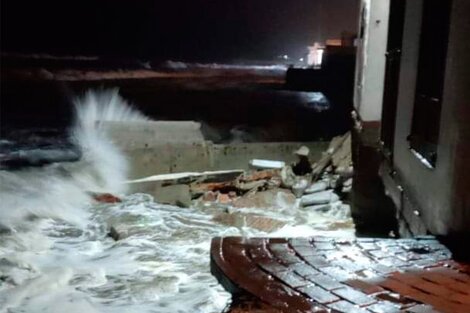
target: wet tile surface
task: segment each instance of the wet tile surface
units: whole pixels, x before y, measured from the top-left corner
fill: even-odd
[[[470,265],[453,261],[448,250],[431,236],[421,238],[396,240],[367,238],[354,240],[336,239],[325,237],[286,239],[282,238],[269,239],[257,238],[252,239],[231,237],[213,239],[211,251],[211,266],[212,272],[225,288],[236,295],[243,293],[251,296],[279,312],[375,312],[441,312],[464,313],[470,312]]]

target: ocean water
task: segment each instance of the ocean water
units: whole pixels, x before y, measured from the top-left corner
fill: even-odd
[[[202,312],[222,312],[230,303],[231,299],[210,273],[209,262],[210,239],[216,236],[304,236],[318,235],[353,236],[352,224],[346,215],[337,217],[333,214],[305,212],[297,208],[290,216],[282,212],[263,211],[265,215],[285,219],[287,225],[276,232],[267,233],[246,227],[237,228],[218,224],[212,220],[213,212],[199,208],[180,208],[156,203],[151,196],[144,194],[133,194],[123,198],[123,202],[115,204],[89,205],[83,208],[80,214],[84,224],[73,224],[57,218],[32,218],[13,230],[3,232],[0,236],[0,312],[7,312]],[[123,239],[115,241],[106,235],[111,224],[123,235]],[[341,228],[331,226],[339,221],[346,222]],[[243,207],[240,211],[251,211]]]
[[[12,170],[0,169],[0,313],[45,312],[59,313],[108,312],[208,313],[223,312],[230,304],[231,298],[210,273],[209,263],[210,241],[214,236],[278,236],[285,237],[321,235],[353,236],[353,224],[346,205],[338,204],[327,212],[312,212],[297,208],[297,204],[287,204],[282,197],[276,198],[276,209],[231,208],[233,212],[254,213],[281,220],[286,224],[281,229],[268,233],[245,226],[233,227],[218,223],[212,218],[218,213],[217,209],[201,206],[182,208],[160,204],[147,194],[126,194],[126,182],[129,165],[125,156],[108,138],[100,127],[100,121],[147,120],[144,116],[129,108],[115,91],[107,91],[100,94],[90,93],[77,101],[77,117],[68,139],[80,152],[78,161],[53,163],[39,167],[29,167]],[[89,192],[110,192],[123,198],[122,202],[113,204],[98,204],[91,199]],[[112,225],[123,237],[118,242],[107,236]]]

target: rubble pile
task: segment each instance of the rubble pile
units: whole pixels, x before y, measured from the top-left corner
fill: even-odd
[[[252,169],[247,171],[241,170],[219,171],[196,173],[181,173],[158,175],[135,181],[129,182],[135,184],[145,184],[145,192],[152,194],[157,202],[185,207],[195,207],[213,212],[213,220],[226,225],[241,228],[246,226],[262,231],[271,232],[284,226],[288,220],[293,218],[295,210],[300,210],[327,214],[345,218],[350,216],[350,209],[347,203],[352,184],[351,140],[350,133],[333,138],[320,160],[311,165],[308,159],[308,148],[302,147],[293,153],[300,157],[297,164],[287,165],[282,161],[256,159],[250,162]],[[299,169],[304,171],[302,175],[298,175]]]

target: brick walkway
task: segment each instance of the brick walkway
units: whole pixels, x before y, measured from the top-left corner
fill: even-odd
[[[470,313],[470,266],[450,260],[450,252],[432,237],[426,236],[415,239],[365,239],[347,240],[322,237],[289,239],[243,238],[238,237],[218,238],[213,239],[211,250],[211,271],[225,288],[234,294],[235,300],[241,295],[250,295],[255,299],[262,300],[249,305],[245,304],[232,307],[232,312],[372,312],[377,313],[400,312],[435,312]]]

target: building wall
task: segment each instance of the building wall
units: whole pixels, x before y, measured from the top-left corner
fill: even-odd
[[[420,216],[426,227],[431,233],[444,235],[453,232],[459,232],[466,231],[465,226],[470,224],[469,212],[470,208],[470,203],[468,194],[469,190],[461,187],[469,184],[470,176],[461,171],[467,168],[466,173],[470,173],[468,169],[469,155],[468,148],[470,144],[469,129],[469,106],[468,81],[469,73],[468,58],[470,54],[468,37],[469,31],[468,12],[470,12],[470,2],[466,0],[453,0],[452,5],[449,43],[447,55],[438,150],[436,167],[432,169],[424,165],[410,150],[407,138],[410,133],[414,102],[418,59],[422,0],[407,1],[403,42],[396,124],[393,167],[404,192],[414,205],[403,210],[413,210],[413,215]]]
[[[362,120],[366,122],[371,121],[377,121],[381,120],[383,91],[384,85],[385,64],[386,60],[385,57],[387,42],[389,11],[390,0],[384,0],[376,1],[368,0],[361,0],[361,14],[359,18],[362,24],[363,36],[358,42],[356,72],[356,82],[354,100],[354,105]],[[359,24],[359,33],[361,28]]]
[[[452,216],[449,231],[463,231],[470,232],[470,42],[469,38],[470,34],[470,20],[469,16],[470,8],[470,1],[462,0],[454,0],[452,23],[450,29],[450,37],[447,68],[450,76],[447,81],[448,87],[444,100],[448,103],[453,103],[452,107],[448,112],[446,118],[450,121],[445,131],[449,133],[448,137],[456,141],[453,145],[455,158],[453,166],[452,197],[451,201],[453,208]]]

